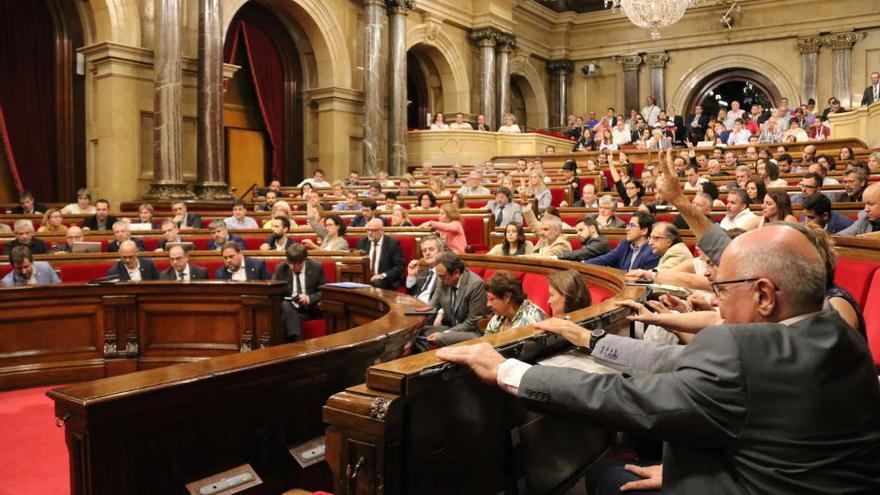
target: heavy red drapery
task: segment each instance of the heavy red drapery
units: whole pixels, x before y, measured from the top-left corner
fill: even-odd
[[[283,142],[283,76],[281,62],[277,49],[269,37],[262,29],[246,20],[238,19],[232,23],[224,49],[224,58],[229,64],[235,60],[240,39],[244,41],[245,54],[252,78],[260,110],[272,147],[272,179],[280,180],[282,176]]]
[[[43,1],[29,2],[27,9],[19,2],[0,2],[0,60],[3,66],[0,70],[0,103],[6,126],[0,126],[0,139],[8,157],[12,175],[16,180],[18,188],[31,190],[39,202],[55,199],[56,195],[54,178],[57,167],[57,141],[55,80],[56,74],[54,44],[51,13]]]

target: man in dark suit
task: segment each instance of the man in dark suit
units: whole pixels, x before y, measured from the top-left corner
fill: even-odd
[[[879,101],[880,101],[880,72],[873,72],[870,76],[871,83],[865,90],[861,102],[861,106],[867,106]]]
[[[362,202],[359,214],[354,217],[350,222],[349,227],[365,227],[368,222],[373,219],[379,219],[385,226],[386,222],[385,219],[380,216],[376,213],[377,209],[377,204],[375,200],[370,197]]]
[[[196,229],[202,229],[202,221],[200,216],[196,214],[188,214],[186,203],[182,200],[176,200],[171,203],[172,214],[174,215],[173,220],[180,230]]]
[[[33,223],[29,220],[20,219],[16,221],[14,225],[15,240],[6,244],[3,249],[3,254],[9,254],[13,248],[20,245],[28,247],[32,254],[46,254],[48,251],[48,245],[42,240],[34,237],[34,230]]]
[[[100,199],[95,202],[96,213],[86,218],[81,222],[80,227],[93,231],[104,230],[111,230],[117,219],[110,214],[109,200],[104,199]]]
[[[235,241],[240,246],[246,246],[244,240],[237,236],[229,233],[226,224],[221,220],[215,220],[208,226],[212,231],[212,240],[208,242],[207,249],[210,250],[221,250],[227,241]]]
[[[429,303],[435,291],[440,284],[437,277],[435,268],[440,256],[445,251],[445,245],[441,239],[437,236],[432,234],[424,237],[420,240],[420,249],[422,256],[422,262],[429,268],[419,273],[419,260],[415,259],[410,262],[407,267],[406,287],[407,293],[417,298],[423,302]]]
[[[289,246],[286,250],[286,262],[276,266],[272,279],[287,282],[287,293],[291,299],[282,302],[282,316],[287,342],[299,341],[302,337],[300,326],[302,321],[318,319],[323,318],[319,306],[322,294],[320,287],[326,283],[322,262],[308,259],[308,250],[304,245],[297,243]]]
[[[224,266],[218,268],[215,274],[215,278],[219,280],[243,281],[258,280],[270,280],[270,275],[264,261],[259,259],[248,258],[241,254],[241,246],[232,240],[223,245],[222,254]]]
[[[664,439],[663,464],[646,471],[645,488],[671,493],[789,493],[880,492],[880,389],[877,385],[877,374],[865,341],[835,311],[822,311],[827,277],[821,256],[803,234],[788,226],[772,225],[740,235],[725,248],[712,286],[724,324],[704,328],[660,373],[592,374],[573,369],[529,365],[516,360],[506,360],[487,344],[438,350],[438,358],[469,365],[481,379],[534,404],[543,403],[542,408],[560,408],[602,421],[611,426]],[[537,328],[563,333],[572,322],[554,319],[536,324]],[[609,358],[601,338],[594,341],[594,356]]]
[[[422,329],[416,348],[420,350],[426,350],[432,347],[440,347],[482,336],[477,326],[478,322],[487,315],[487,295],[483,281],[478,275],[466,269],[464,263],[458,255],[450,251],[441,255],[435,268],[440,285],[434,292],[429,304],[439,311],[431,324]]]
[[[561,260],[578,261],[582,261],[602,255],[610,251],[610,245],[606,238],[600,234],[600,230],[594,217],[586,217],[579,220],[576,225],[576,230],[578,238],[581,244],[581,248],[563,253],[556,257]]]
[[[19,195],[19,206],[12,208],[12,214],[42,214],[46,212],[46,207],[40,204],[36,204],[32,193],[28,191],[22,191]]]
[[[260,250],[280,251],[284,251],[296,242],[288,236],[290,225],[290,220],[285,217],[277,217],[271,220],[272,235],[260,246]]]
[[[654,217],[646,213],[639,212],[631,217],[627,226],[626,239],[622,240],[616,248],[605,254],[584,261],[589,264],[612,267],[627,271],[635,269],[650,270],[657,267],[660,257],[654,254],[648,244],[648,236],[655,222]]]
[[[135,243],[130,240],[121,242],[119,249],[120,260],[108,270],[106,278],[111,279],[117,279],[121,281],[131,281],[158,280],[159,273],[155,265],[150,259],[137,257],[138,249]]]
[[[481,114],[477,116],[477,122],[472,125],[473,129],[477,131],[486,131],[490,132],[493,130],[488,127],[486,120],[486,116]]]
[[[132,238],[131,235],[130,224],[126,221],[117,221],[112,225],[115,239],[108,243],[108,252],[119,252],[119,246],[123,241],[130,240],[135,243],[139,251],[144,251],[145,248],[141,239],[137,238]]]
[[[701,105],[697,105],[693,114],[689,115],[687,121],[685,122],[686,130],[685,137],[693,141],[698,141],[703,139],[706,130],[708,126],[709,116],[703,113],[703,109]]]
[[[167,251],[167,245],[170,243],[179,243],[184,242],[183,238],[179,235],[179,230],[176,223],[171,219],[167,218],[161,223],[161,228],[163,237],[155,251],[158,252]]]
[[[171,266],[160,273],[159,280],[177,280],[187,282],[193,280],[208,280],[208,273],[207,269],[196,265],[190,264],[187,251],[182,246],[178,245],[172,247],[168,253]]]
[[[357,248],[368,255],[371,276],[370,284],[383,289],[396,290],[403,284],[403,277],[405,266],[405,261],[399,241],[393,238],[384,235],[384,225],[380,219],[374,218],[367,223],[366,228],[367,237],[358,240]]]

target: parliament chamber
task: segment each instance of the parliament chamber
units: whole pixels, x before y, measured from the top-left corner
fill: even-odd
[[[830,479],[835,492],[866,491],[836,453],[808,465],[780,466],[798,453],[741,462],[735,455],[761,440],[705,447],[707,463],[718,450],[730,461],[721,467],[685,466],[670,448],[692,440],[623,426],[624,408],[605,416],[562,406],[546,392],[518,386],[536,368],[576,368],[607,379],[602,389],[576,389],[582,396],[624,397],[616,387],[702,368],[680,364],[732,315],[731,306],[761,322],[790,326],[816,315],[838,314],[854,331],[857,352],[825,363],[832,371],[790,380],[829,380],[848,391],[859,370],[880,376],[880,16],[875,0],[670,0],[641,22],[650,0],[129,0],[41,0],[0,4],[4,69],[0,69],[0,386],[0,431],[10,433],[40,403],[42,427],[63,432],[65,458],[43,452],[49,436],[19,437],[0,448],[0,473],[15,493],[126,494],[617,494],[624,479],[602,477],[628,463],[656,471],[628,471],[655,493],[692,493],[685,486],[713,487],[721,493],[788,493],[801,480]],[[826,266],[827,289],[822,310],[768,319],[765,299],[720,303],[732,290],[758,292],[764,274],[719,278],[720,260],[762,236],[767,250],[742,265],[778,268],[769,258],[804,257],[775,250],[781,224],[797,227]],[[829,418],[827,431],[850,433],[864,441],[880,437],[880,413],[867,392],[842,405],[821,404],[788,422],[800,428],[813,409],[832,418],[841,409],[860,408],[868,419],[842,427]],[[618,355],[591,355],[606,335],[660,350],[639,369],[613,365]],[[474,362],[454,364],[448,351],[472,352],[479,343],[494,349],[491,381]],[[805,453],[828,449],[810,425],[795,440]],[[659,324],[656,316],[711,323],[695,329]],[[468,337],[446,347],[442,337],[470,323]],[[696,391],[690,401],[725,405],[725,399]],[[577,326],[578,337],[549,329],[547,322]],[[880,473],[868,465],[862,473],[880,493]],[[787,304],[791,286],[773,280],[776,295]],[[20,469],[24,462],[40,465],[54,477]],[[807,274],[788,271],[783,278],[801,281]],[[651,402],[633,395],[632,410]],[[722,372],[707,381],[730,385]],[[721,471],[739,483],[731,492]]]

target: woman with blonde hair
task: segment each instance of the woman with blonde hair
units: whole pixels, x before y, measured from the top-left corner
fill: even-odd
[[[96,209],[94,205],[91,204],[91,194],[87,188],[80,188],[77,192],[77,199],[75,203],[68,204],[61,209],[61,213],[65,215],[74,214],[87,214],[91,215],[95,214]]]
[[[444,188],[443,180],[438,177],[431,177],[429,180],[429,185],[430,191],[434,196],[435,198],[446,197],[450,197],[452,193]]]
[[[432,221],[426,222],[427,226],[434,229],[449,248],[453,251],[459,254],[464,254],[467,244],[467,242],[461,219],[461,215],[457,207],[452,204],[445,204],[440,209],[438,221]]]
[[[63,223],[63,219],[61,211],[55,208],[49,208],[44,214],[40,226],[37,230],[38,233],[66,234],[67,228]]]
[[[393,209],[391,214],[390,227],[412,227],[413,225],[412,221],[409,219],[407,211],[402,207],[400,205],[396,205]]]
[[[272,219],[281,216],[288,218],[290,220],[291,228],[295,227],[296,223],[292,217],[292,211],[289,203],[283,200],[278,200],[273,206],[268,219],[263,225],[263,229],[271,229]]]
[[[511,113],[506,113],[503,118],[505,124],[499,127],[498,132],[509,133],[520,133],[522,132],[520,128],[516,122],[516,117]]]
[[[529,173],[529,187],[527,193],[532,195],[536,199],[538,211],[542,212],[551,206],[552,196],[550,191],[546,186],[544,179],[544,173],[539,170],[534,170]]]

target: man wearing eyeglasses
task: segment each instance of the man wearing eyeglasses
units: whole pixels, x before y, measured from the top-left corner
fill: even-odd
[[[626,271],[638,269],[651,270],[657,267],[660,257],[653,253],[648,243],[648,236],[655,222],[654,217],[646,213],[639,212],[632,216],[627,224],[626,239],[621,241],[615,248],[606,254],[589,259],[585,263],[596,265],[614,267]]]
[[[802,192],[791,196],[791,204],[804,204],[808,198],[821,194],[824,181],[822,176],[817,173],[809,173],[804,176],[799,185]]]

